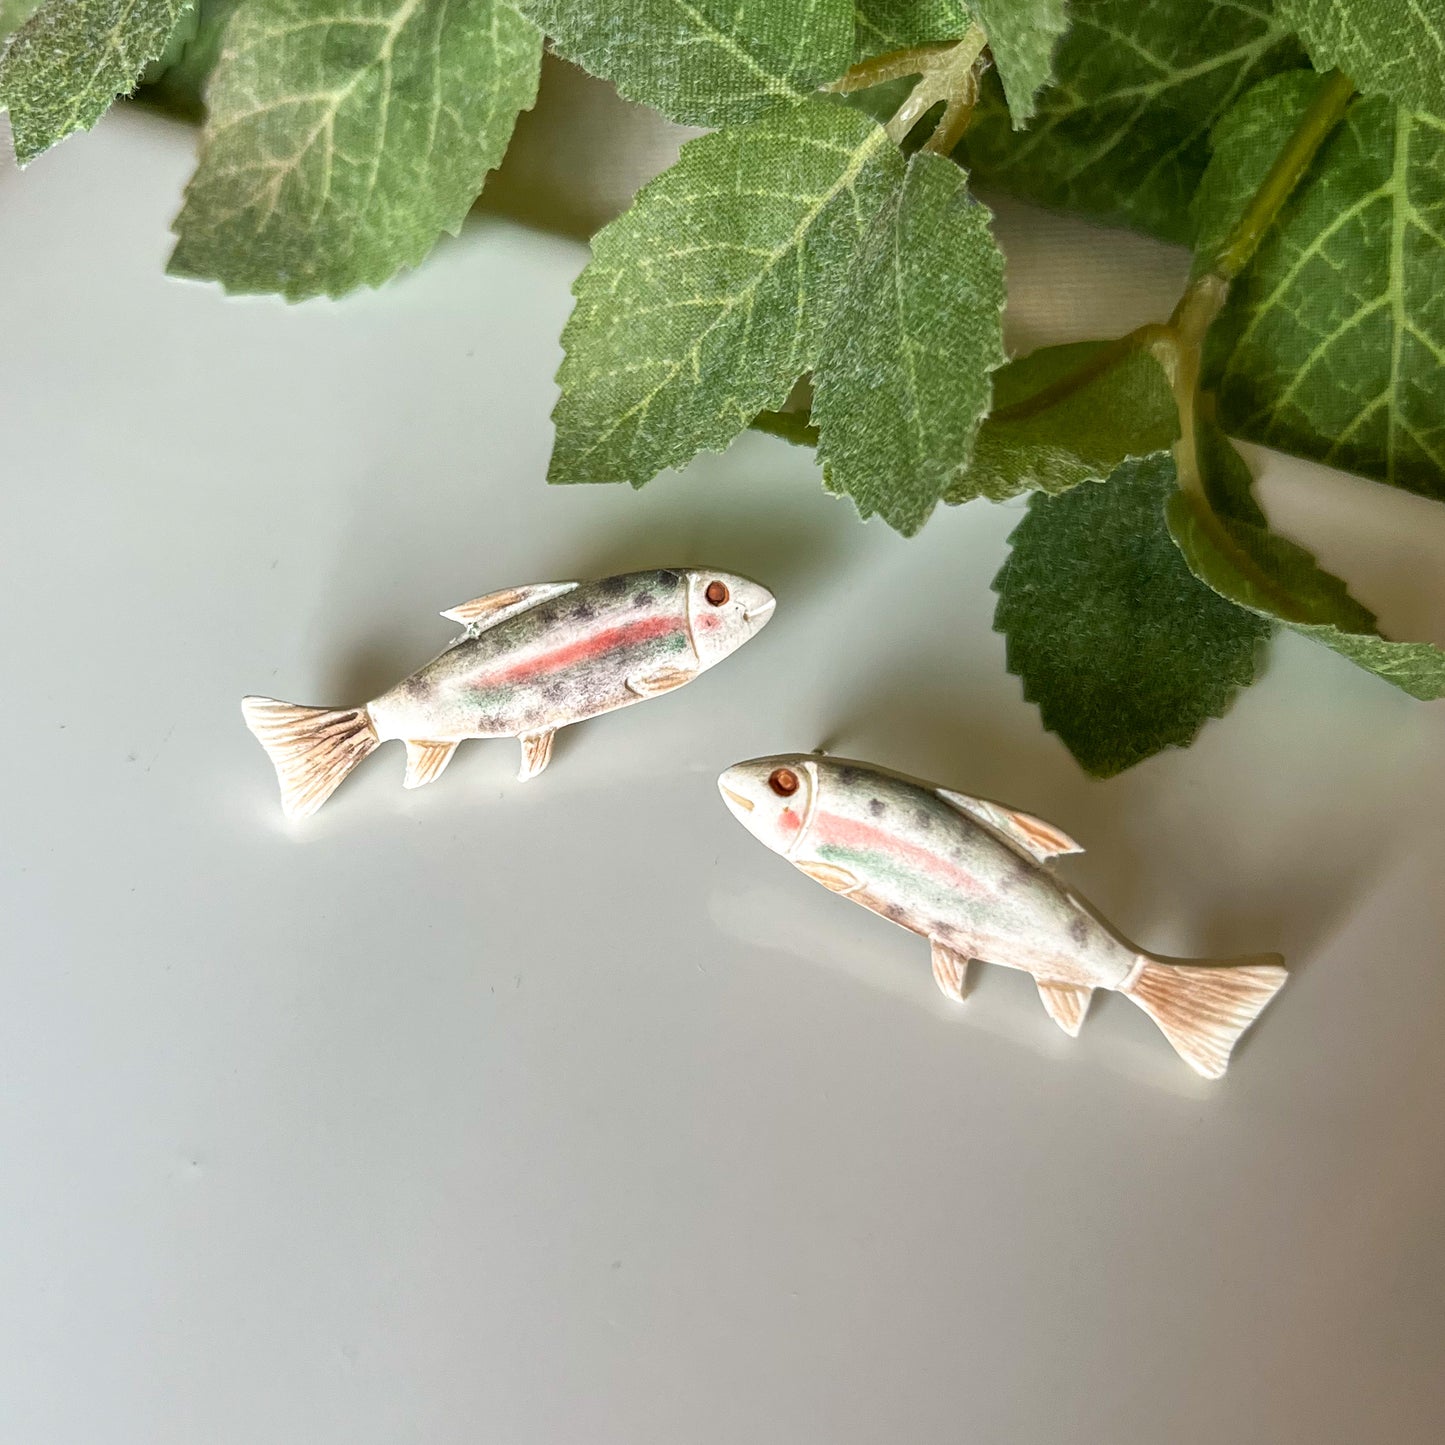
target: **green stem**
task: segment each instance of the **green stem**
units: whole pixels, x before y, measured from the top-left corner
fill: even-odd
[[[1208,265],[1187,287],[1169,320],[1168,334],[1155,341],[1154,351],[1169,378],[1179,412],[1180,436],[1175,446],[1179,489],[1192,494],[1212,515],[1200,470],[1196,418],[1204,345],[1209,329],[1226,303],[1231,282],[1240,274],[1310,167],[1321,145],[1340,121],[1355,91],[1352,82],[1337,70],[1330,72],[1250,201]],[[1217,541],[1228,535],[1221,522]]]
[[[987,45],[987,34],[976,24],[972,24],[956,43],[930,53],[916,52],[922,59],[918,82],[885,128],[890,139],[900,146],[920,119],[942,101],[945,106],[941,119],[924,148],[941,153],[951,152],[967,126],[977,99],[980,68]]]
[[[1355,93],[1355,84],[1338,70],[1332,70],[1293,133],[1280,152],[1251,201],[1217,253],[1209,269],[1232,281],[1243,269],[1313,161],[1322,143],[1338,124]]]
[[[1267,594],[1276,590],[1274,582],[1235,539],[1212,505],[1200,460],[1199,416],[1205,405],[1201,392],[1204,347],[1209,329],[1227,301],[1231,283],[1241,273],[1312,164],[1318,150],[1342,118],[1354,94],[1354,85],[1338,71],[1332,71],[1272,164],[1260,186],[1206,268],[1187,286],[1167,325],[1153,341],[1151,349],[1168,376],[1178,412],[1180,435],[1174,446],[1178,489],[1193,503],[1198,520],[1215,547]]]
[[[866,60],[854,66],[839,79],[821,87],[826,91],[845,94],[883,84],[906,76],[922,74],[939,54],[949,47],[945,44],[931,44],[897,51]]]

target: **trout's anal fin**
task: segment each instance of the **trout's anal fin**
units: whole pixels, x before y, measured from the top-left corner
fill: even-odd
[[[517,781],[527,781],[537,776],[547,767],[551,759],[556,729],[519,734],[522,751],[522,759]]]
[[[931,940],[933,977],[943,995],[953,1001],[960,1003],[966,999],[971,987],[969,975],[970,958],[936,940]]]
[[[937,794],[941,799],[967,816],[1000,834],[1010,843],[1041,862],[1059,855],[1084,852],[1083,847],[1053,825],[1032,815],[1008,808],[1001,804],[938,788]]]
[[[548,583],[507,589],[473,599],[442,612],[442,616],[467,626],[469,636],[475,636],[496,625],[549,599],[574,590],[579,584],[575,581]]]
[[[1091,1002],[1093,989],[1084,986],[1040,979],[1036,980],[1041,999],[1050,1016],[1067,1035],[1077,1037]]]
[[[817,882],[837,893],[847,894],[859,889],[862,881],[848,869],[822,861],[798,860],[795,864],[798,869]]]
[[[647,698],[665,693],[688,683],[697,675],[697,671],[670,667],[663,667],[652,672],[627,679],[626,687],[638,697]]]
[[[409,740],[405,744],[407,752],[407,765],[403,786],[410,789],[421,787],[439,777],[450,761],[458,745],[456,741]]]

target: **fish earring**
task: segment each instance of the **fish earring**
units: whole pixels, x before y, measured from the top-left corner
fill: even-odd
[[[315,812],[356,765],[384,741],[401,738],[408,752],[404,787],[417,788],[441,776],[461,740],[515,736],[523,746],[519,780],[534,778],[548,765],[557,729],[675,690],[722,660],[759,632],[773,614],[775,599],[764,587],[740,576],[712,570],[658,569],[585,582],[546,583],[494,592],[443,612],[465,629],[440,655],[369,704],[341,709],[301,706],[264,697],[246,697],[242,704],[244,719],[276,766],[286,816],[299,819]]]
[[[1047,864],[1056,857],[1083,849],[1051,824],[999,804],[923,784],[873,766],[813,755],[783,755],[740,763],[720,775],[722,800],[749,832],[815,881],[931,941],[934,978],[945,995],[960,1002],[967,994],[970,961],[997,962],[1032,974],[1047,1012],[1068,1035],[1077,1036],[1096,988],[1121,992],[1153,1019],[1181,1057],[1206,1079],[1222,1077],[1237,1042],[1288,978],[1278,953],[1227,960],[1173,960],[1138,950],[1053,875]]]

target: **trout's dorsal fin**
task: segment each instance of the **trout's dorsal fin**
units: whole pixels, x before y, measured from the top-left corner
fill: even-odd
[[[1084,848],[1055,826],[1032,815],[1008,808],[1000,804],[939,788],[936,793],[941,799],[967,816],[1000,834],[1010,843],[1041,862],[1059,855],[1084,852]]]
[[[547,600],[575,589],[579,584],[575,581],[539,584],[502,590],[460,604],[441,613],[443,617],[462,623],[474,636],[502,622]]]

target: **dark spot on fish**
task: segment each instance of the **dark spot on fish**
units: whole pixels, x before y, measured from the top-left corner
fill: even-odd
[[[630,579],[625,574],[606,578],[600,585],[599,590],[604,596],[616,598],[624,594],[630,584]]]
[[[645,590],[639,590],[632,598],[634,607],[642,609],[656,605],[656,599],[653,594]]]
[[[862,775],[859,769],[851,766],[844,766],[839,769],[838,778],[845,785],[852,785],[859,781]]]
[[[914,811],[914,821],[922,831],[929,831],[933,825],[933,814],[927,808],[919,807]]]
[[[596,608],[590,601],[580,600],[573,609],[573,615],[576,620],[584,622],[592,620],[596,615]]]
[[[563,700],[567,692],[566,686],[561,680],[546,683],[542,689],[542,694],[547,701],[555,703]]]
[[[1089,932],[1087,922],[1082,914],[1077,914],[1070,922],[1068,928],[1069,935],[1075,944],[1082,948],[1087,944]]]
[[[884,905],[884,912],[886,916],[895,921],[900,921],[904,914],[904,910],[902,906],[896,902],[890,902]]]
[[[877,796],[869,800],[868,808],[872,816],[877,817],[881,817],[884,813],[886,809],[883,800]]]

